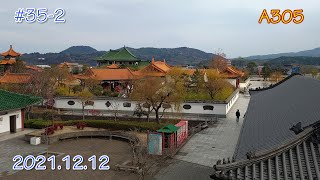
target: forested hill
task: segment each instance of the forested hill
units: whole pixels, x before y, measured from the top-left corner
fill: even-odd
[[[277,65],[286,65],[291,64],[308,65],[314,65],[319,66],[320,64],[320,57],[281,57],[273,59],[267,61],[267,63]]]
[[[97,51],[97,50],[89,46],[73,46],[61,52],[63,54],[69,54],[78,55],[89,54],[93,54],[99,51]]]
[[[165,59],[169,64],[176,65],[183,65],[190,64],[194,65],[199,63],[202,61],[204,61],[212,59],[213,55],[212,53],[207,53],[197,49],[185,47],[181,47],[179,48],[142,48],[136,49],[130,48],[130,51],[134,54],[141,58],[141,59],[150,60],[154,57],[156,60],[160,60]]]
[[[195,65],[203,61],[206,61],[212,59],[213,55],[212,53],[207,53],[197,49],[185,47],[173,48],[139,48],[137,49],[128,47],[129,50],[135,55],[143,60],[147,60],[150,61],[153,57],[157,60],[161,60],[165,59],[168,64],[175,65],[186,65],[188,64]],[[96,65],[95,58],[103,55],[107,51],[99,51],[89,46],[73,46],[59,53],[48,53],[42,54],[38,53],[22,54],[24,55],[20,58],[25,61],[29,64],[58,64],[65,61],[72,62],[76,62],[84,64]]]
[[[282,57],[320,57],[320,48],[316,48],[314,49],[308,50],[296,52],[284,53],[274,54],[262,55],[250,56],[245,59],[256,60],[263,60],[274,59]]]

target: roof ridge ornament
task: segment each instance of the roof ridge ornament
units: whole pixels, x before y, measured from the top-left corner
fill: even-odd
[[[303,123],[299,122],[298,123],[294,125],[290,128],[291,132],[292,130],[296,135],[302,132],[303,131],[302,124]]]
[[[256,156],[254,151],[250,151],[246,153],[247,159],[249,159],[250,160],[255,158]]]
[[[317,129],[311,138],[311,142],[317,144],[319,144],[320,146],[320,129],[318,129],[318,131]]]
[[[317,129],[320,129],[320,121],[318,121],[316,122],[311,124],[307,126],[303,127],[302,126],[301,122],[299,122],[295,125],[294,125],[289,129],[293,131],[294,131],[294,132],[296,135],[300,133],[306,129],[310,127],[312,127],[317,130],[316,132],[320,131]]]

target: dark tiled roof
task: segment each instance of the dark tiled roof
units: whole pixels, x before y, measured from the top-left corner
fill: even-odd
[[[285,144],[281,147],[277,148],[259,156],[251,158],[250,160],[246,160],[235,162],[219,162],[214,167],[215,171],[211,178],[218,180],[228,179],[233,180],[256,180],[260,179],[277,180],[281,179],[286,180],[307,179],[316,180],[320,179],[320,120],[317,127],[310,127],[306,129],[300,134],[297,135],[295,139]]]
[[[2,90],[0,88],[0,111],[5,111],[9,110],[25,108],[26,107],[39,102],[42,99],[39,97],[37,97],[19,94]]]
[[[140,59],[139,59],[134,55],[125,47],[122,48],[118,50],[111,50],[102,56],[96,59],[99,61],[140,61]]]
[[[246,154],[249,152],[256,153],[254,152],[266,151],[274,148],[295,137],[295,134],[289,130],[292,125],[301,122],[303,127],[316,122],[320,120],[320,81],[298,75],[295,75],[288,79],[284,82],[270,89],[252,95],[240,135],[234,156],[236,160],[241,160],[246,159]]]

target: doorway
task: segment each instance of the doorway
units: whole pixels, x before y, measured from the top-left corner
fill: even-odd
[[[10,133],[16,133],[16,115],[12,116],[10,116]]]

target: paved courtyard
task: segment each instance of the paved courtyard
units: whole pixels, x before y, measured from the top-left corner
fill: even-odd
[[[122,164],[131,161],[132,156],[131,152],[132,152],[130,145],[126,142],[115,140],[107,140],[104,138],[81,138],[77,139],[71,139],[58,142],[50,145],[47,151],[53,152],[57,152],[61,155],[56,155],[56,166],[60,165],[61,169],[56,168],[55,170],[51,170],[51,165],[48,161],[44,164],[48,169],[44,171],[41,171],[33,169],[29,171],[23,170],[13,174],[9,176],[0,177],[1,180],[71,180],[115,180],[119,179],[124,180],[138,180],[139,178],[138,174],[129,172],[115,170],[115,164]],[[71,170],[66,170],[65,162],[61,159],[67,155],[71,155],[71,158],[77,155],[81,155],[83,158],[83,163],[80,164],[88,167],[87,169],[78,171],[70,169]],[[98,158],[102,155],[108,155],[110,159],[108,165],[110,166],[110,170],[92,170],[92,162],[87,161],[89,160],[87,159],[93,155],[97,155],[97,169],[101,164]],[[74,165],[74,161],[70,163]],[[12,164],[9,160],[10,164],[12,167]]]
[[[20,155],[25,156],[30,154],[31,155],[36,155],[42,152],[47,150],[47,146],[42,144],[37,146],[31,145],[28,142],[24,141],[24,134],[32,131],[29,130],[25,130],[24,132],[16,133],[18,134],[13,134],[2,136],[0,138],[0,179],[2,179],[4,174],[9,174],[9,175],[14,173],[18,171],[12,171],[12,167],[14,163],[12,159],[15,155]]]
[[[241,95],[237,101],[228,114],[226,118],[220,118],[217,123],[202,131],[194,135],[190,140],[180,151],[175,157],[177,159],[201,165],[211,167],[215,164],[217,160],[228,157],[232,158],[235,148],[241,129],[243,120],[243,116],[247,109],[250,98]],[[241,117],[239,122],[236,121],[235,111],[239,108],[241,115]]]
[[[171,164],[164,169],[159,172],[154,178],[157,180],[210,180],[210,179],[209,175],[212,174],[212,168],[188,162],[175,159],[171,159],[166,163]]]
[[[3,135],[0,136],[0,142],[4,141],[18,137],[19,137],[32,132],[35,130],[33,129],[31,129],[25,128],[24,131],[22,131],[15,133],[11,134]]]

